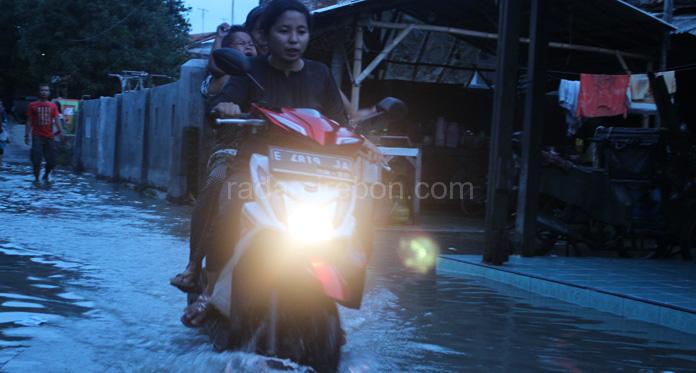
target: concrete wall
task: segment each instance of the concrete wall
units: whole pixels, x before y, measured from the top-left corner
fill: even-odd
[[[204,101],[200,93],[200,85],[206,75],[207,61],[198,59],[189,61],[182,66],[178,86],[176,102],[177,107],[176,112],[177,117],[174,123],[175,127],[171,143],[171,157],[170,176],[167,188],[169,195],[177,198],[185,196],[188,188],[186,181],[187,171],[185,167],[184,141],[183,134],[186,127],[192,127],[204,129]],[[207,159],[207,153],[201,151],[199,159]],[[207,143],[202,136],[201,143]]]
[[[122,95],[122,107],[120,111],[121,118],[120,123],[120,138],[118,144],[118,175],[121,179],[135,183],[143,183],[143,167],[145,144],[146,139],[145,134],[148,116],[148,107],[150,96],[150,88],[146,90],[131,92]],[[106,139],[101,139],[98,141],[106,141]]]
[[[119,101],[122,99],[120,95],[116,97],[101,97],[98,102],[99,106],[98,117],[96,121],[95,137],[96,147],[96,174],[111,178],[117,177],[116,160],[116,147],[117,143],[116,138],[117,134]]]
[[[184,166],[184,131],[186,127],[204,128],[204,103],[199,91],[200,83],[205,78],[206,60],[190,60],[181,67],[180,81],[154,88],[91,100],[83,101],[78,119],[76,161],[85,170],[100,176],[156,187],[167,191],[169,196],[176,199],[185,196],[189,188],[186,184],[187,171]],[[201,154],[199,158],[203,159],[207,141],[202,135]]]
[[[144,180],[147,184],[154,185],[167,186],[169,181],[172,155],[171,151],[174,134],[177,127],[175,123],[176,117],[178,84],[173,83],[151,89],[150,95],[149,116],[149,122],[146,130],[147,146],[145,150],[144,171],[146,179]]]
[[[81,161],[82,167],[89,172],[96,172],[98,156],[97,151],[98,146],[97,133],[97,124],[99,117],[99,112],[100,104],[99,100],[92,100],[85,102],[84,101],[81,107],[81,118],[80,129],[82,133],[80,137],[81,157]]]

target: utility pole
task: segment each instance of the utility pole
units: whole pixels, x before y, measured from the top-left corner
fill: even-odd
[[[231,0],[231,12],[230,25],[234,25],[235,23],[234,15],[235,5],[235,0]]]
[[[671,36],[669,31],[666,31],[664,36],[660,64],[660,70],[664,71],[667,67],[667,59],[668,51],[670,47],[670,38]],[[673,18],[673,0],[664,0],[663,15],[663,20],[668,23],[671,23]]]
[[[496,76],[491,131],[485,226],[485,239],[486,244],[483,262],[495,265],[501,265],[507,261],[510,251],[508,234],[506,229],[510,198],[512,191],[512,177],[511,173],[512,159],[511,151],[515,109],[515,92],[517,81],[519,49],[520,23],[522,7],[522,2],[518,0],[500,0],[499,4]]]
[[[204,33],[205,31],[205,13],[209,11],[208,10],[204,8],[196,8],[201,11],[202,23],[202,28],[201,33]]]

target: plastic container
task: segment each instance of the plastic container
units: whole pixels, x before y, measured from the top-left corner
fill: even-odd
[[[438,117],[436,121],[435,128],[435,146],[444,146],[446,137],[447,125],[445,121],[444,117]]]
[[[459,135],[459,127],[457,123],[455,122],[450,122],[448,126],[447,125],[446,140],[446,146],[450,148],[456,148],[458,145],[460,136]]]

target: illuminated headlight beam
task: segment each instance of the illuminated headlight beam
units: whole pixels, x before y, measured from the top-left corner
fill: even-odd
[[[311,243],[325,241],[331,239],[334,234],[334,227],[333,223],[335,219],[336,207],[336,203],[323,204],[297,203],[287,205],[287,221],[288,231],[292,238],[298,241],[306,243]]]

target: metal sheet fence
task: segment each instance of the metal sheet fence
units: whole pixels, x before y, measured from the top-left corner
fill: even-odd
[[[187,127],[203,129],[204,119],[203,111],[204,103],[197,87],[204,77],[206,60],[190,60],[181,67],[180,81],[150,89],[126,93],[115,96],[83,101],[77,124],[75,161],[79,167],[98,176],[116,180],[122,180],[167,191],[169,197],[176,199],[185,197],[190,188],[187,184],[187,171],[184,167],[184,132]],[[205,150],[206,145],[202,144],[197,148]]]

